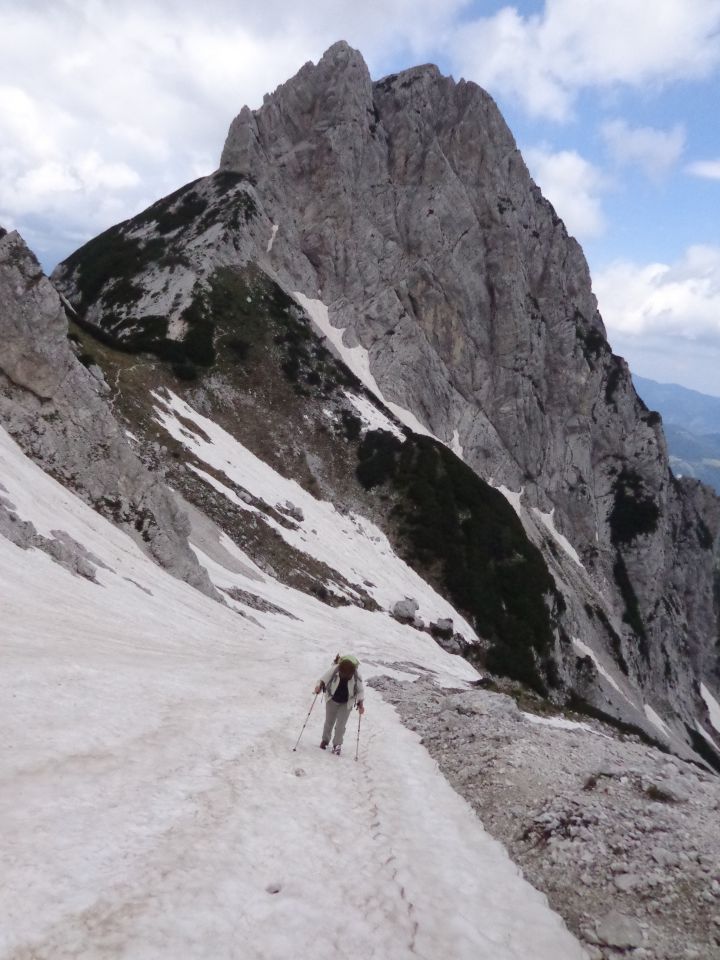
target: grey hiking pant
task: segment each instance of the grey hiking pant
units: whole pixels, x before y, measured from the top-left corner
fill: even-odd
[[[331,699],[326,702],[326,715],[322,738],[323,741],[329,742],[331,737],[331,732],[335,727],[333,742],[334,747],[342,744],[345,730],[350,713],[352,709],[352,702],[343,703],[339,703]]]

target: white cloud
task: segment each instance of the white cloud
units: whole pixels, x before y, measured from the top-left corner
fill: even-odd
[[[716,180],[720,180],[720,159],[694,162],[686,166],[686,171],[692,175],[697,177]]]
[[[71,139],[76,129],[76,125],[64,109],[57,106],[50,110],[37,98],[27,91],[16,85],[0,84],[0,142],[6,151],[10,148],[31,159],[53,159],[52,154],[60,138]]]
[[[362,5],[330,0],[250,0],[239,5],[233,0],[207,0],[200,6],[190,0],[129,0],[115,4],[97,0],[57,0],[53,5],[37,0],[0,0],[0,223],[15,223],[34,239],[47,265],[73,249],[59,233],[86,238],[193,178],[216,168],[229,124],[244,104],[259,107],[264,94],[295,73],[305,61],[318,59],[331,42],[344,38],[363,51],[375,76],[385,71],[390,58],[416,62],[450,35],[454,18],[467,0],[370,0]]]
[[[594,277],[594,286],[602,315],[609,330],[631,336],[667,334],[693,341],[702,340],[720,345],[720,247],[697,245],[689,248],[681,259],[674,264],[652,263],[641,266],[628,261],[615,262]]]
[[[553,205],[570,233],[582,240],[602,235],[606,227],[600,195],[608,186],[607,180],[599,169],[574,151],[553,152],[543,147],[524,150],[523,155],[534,179],[540,187],[544,195]]]
[[[78,238],[85,239],[216,166],[230,121],[245,103],[257,108],[262,97],[341,37],[363,51],[374,77],[397,67],[444,56],[446,63],[491,88],[513,92],[537,114],[566,117],[580,88],[591,85],[658,83],[682,76],[706,76],[718,63],[718,40],[710,34],[720,23],[720,0],[656,0],[650,17],[644,0],[548,0],[539,14],[524,17],[511,5],[491,16],[472,19],[478,6],[468,0],[368,0],[363,5],[343,0],[206,0],[200,7],[192,0],[57,0],[52,4],[39,0],[0,0],[0,223],[15,223],[35,241],[46,264],[68,253]],[[601,194],[605,187],[598,170],[574,152],[553,153],[536,151],[534,173],[572,232],[587,239],[604,230]]]
[[[80,184],[77,178],[65,167],[54,161],[46,161],[22,174],[15,183],[20,192],[27,195],[32,202],[43,204],[44,198],[60,193],[75,192],[80,189]]]
[[[532,114],[559,120],[568,119],[578,92],[587,87],[607,88],[619,84],[633,85],[664,84],[680,79],[695,79],[709,76],[720,65],[720,0],[655,0],[651,6],[644,0],[547,0],[542,13],[523,16],[511,5],[491,16],[468,21],[457,31],[450,54],[461,71],[494,92],[518,98]]]
[[[613,349],[626,357],[636,372],[661,382],[679,383],[706,393],[720,395],[720,383],[717,372],[720,361],[720,247],[697,245],[689,248],[679,260],[673,264],[657,263],[639,264],[619,260],[595,275],[593,285]]]
[[[632,127],[625,120],[618,119],[602,124],[600,130],[609,152],[616,163],[622,166],[637,166],[647,174],[652,180],[659,181],[678,163],[685,146],[685,131],[683,125],[677,125],[667,131],[649,127]]]
[[[140,182],[139,174],[125,163],[109,162],[104,161],[96,151],[89,151],[82,154],[78,159],[76,168],[79,178],[87,190],[107,189],[122,190],[137,186]]]

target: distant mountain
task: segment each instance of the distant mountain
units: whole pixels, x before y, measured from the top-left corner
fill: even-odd
[[[650,408],[658,411],[663,419],[672,470],[678,476],[689,476],[700,480],[720,492],[720,398],[711,396],[674,384],[662,384],[634,375],[633,379],[638,393]]]
[[[633,380],[638,393],[649,407],[661,413],[666,427],[670,424],[682,427],[694,434],[720,434],[720,397],[715,397],[675,384],[665,384],[633,375]]]

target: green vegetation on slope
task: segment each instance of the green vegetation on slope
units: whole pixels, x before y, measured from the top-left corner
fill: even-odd
[[[246,189],[236,189],[248,179],[235,174],[218,172],[206,181],[197,180],[187,184],[153,204],[135,217],[114,226],[87,242],[64,261],[64,266],[71,271],[76,271],[76,281],[80,297],[78,308],[82,314],[99,301],[104,309],[111,312],[130,307],[143,296],[143,288],[135,279],[154,263],[164,266],[186,263],[185,253],[167,235],[190,228],[200,233],[217,223],[237,231],[257,215],[255,200]],[[148,227],[154,228],[155,235],[147,238],[127,235]],[[213,189],[201,196],[199,184],[208,182]],[[211,205],[208,196],[216,201]]]
[[[616,549],[616,557],[613,570],[625,607],[623,618],[639,638],[641,651],[646,658],[649,652],[647,636],[637,597],[631,582],[621,550],[624,545],[630,544],[641,535],[652,533],[656,530],[660,512],[657,503],[646,493],[642,478],[636,471],[624,466],[613,484],[614,498],[613,507],[609,517],[612,542]]]
[[[637,472],[624,466],[616,478],[613,486],[614,496],[614,504],[609,518],[612,543],[617,546],[631,543],[639,536],[655,532],[660,512],[657,503],[645,492],[643,480]]]
[[[582,312],[576,308],[573,318],[575,323],[576,336],[579,341],[584,355],[589,365],[593,367],[595,361],[599,360],[604,354],[610,351],[607,341],[601,330],[591,325]]]
[[[359,448],[358,478],[367,490],[386,483],[398,496],[394,511],[401,535],[413,548],[413,565],[433,569],[455,605],[470,616],[478,632],[491,641],[485,665],[489,670],[518,679],[544,694],[546,690],[539,664],[551,674],[549,658],[553,641],[553,628],[547,601],[563,604],[540,552],[527,538],[521,522],[502,494],[487,484],[447,448],[431,438],[411,435],[403,443],[387,432],[368,431]]]
[[[109,309],[130,304],[137,301],[142,294],[142,288],[131,281],[150,264],[161,257],[165,249],[165,241],[157,237],[146,241],[127,237],[124,231],[125,224],[119,224],[105,231],[85,244],[64,261],[64,265],[70,269],[77,269],[77,285],[80,296],[79,310],[83,313],[100,298],[101,291],[105,288],[102,299],[103,305]]]

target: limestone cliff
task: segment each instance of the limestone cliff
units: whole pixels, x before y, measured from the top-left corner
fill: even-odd
[[[713,560],[720,516],[718,501],[706,488],[672,478],[660,422],[636,397],[626,364],[608,346],[582,251],[531,180],[511,134],[491,98],[476,85],[441,76],[434,66],[418,67],[373,83],[360,55],[341,42],[279,89],[254,114],[245,108],[230,127],[220,170],[252,174],[266,214],[278,228],[269,257],[283,282],[329,304],[331,322],[345,329],[346,344],[359,343],[369,351],[370,368],[386,397],[411,409],[428,428],[448,443],[457,436],[465,459],[479,474],[522,494],[526,520],[553,511],[554,525],[574,546],[587,573],[563,560],[566,578],[590,583],[594,601],[577,582],[571,588],[567,629],[579,636],[600,635],[618,663],[658,707],[696,700],[698,675],[717,679],[716,619],[713,609]]]

